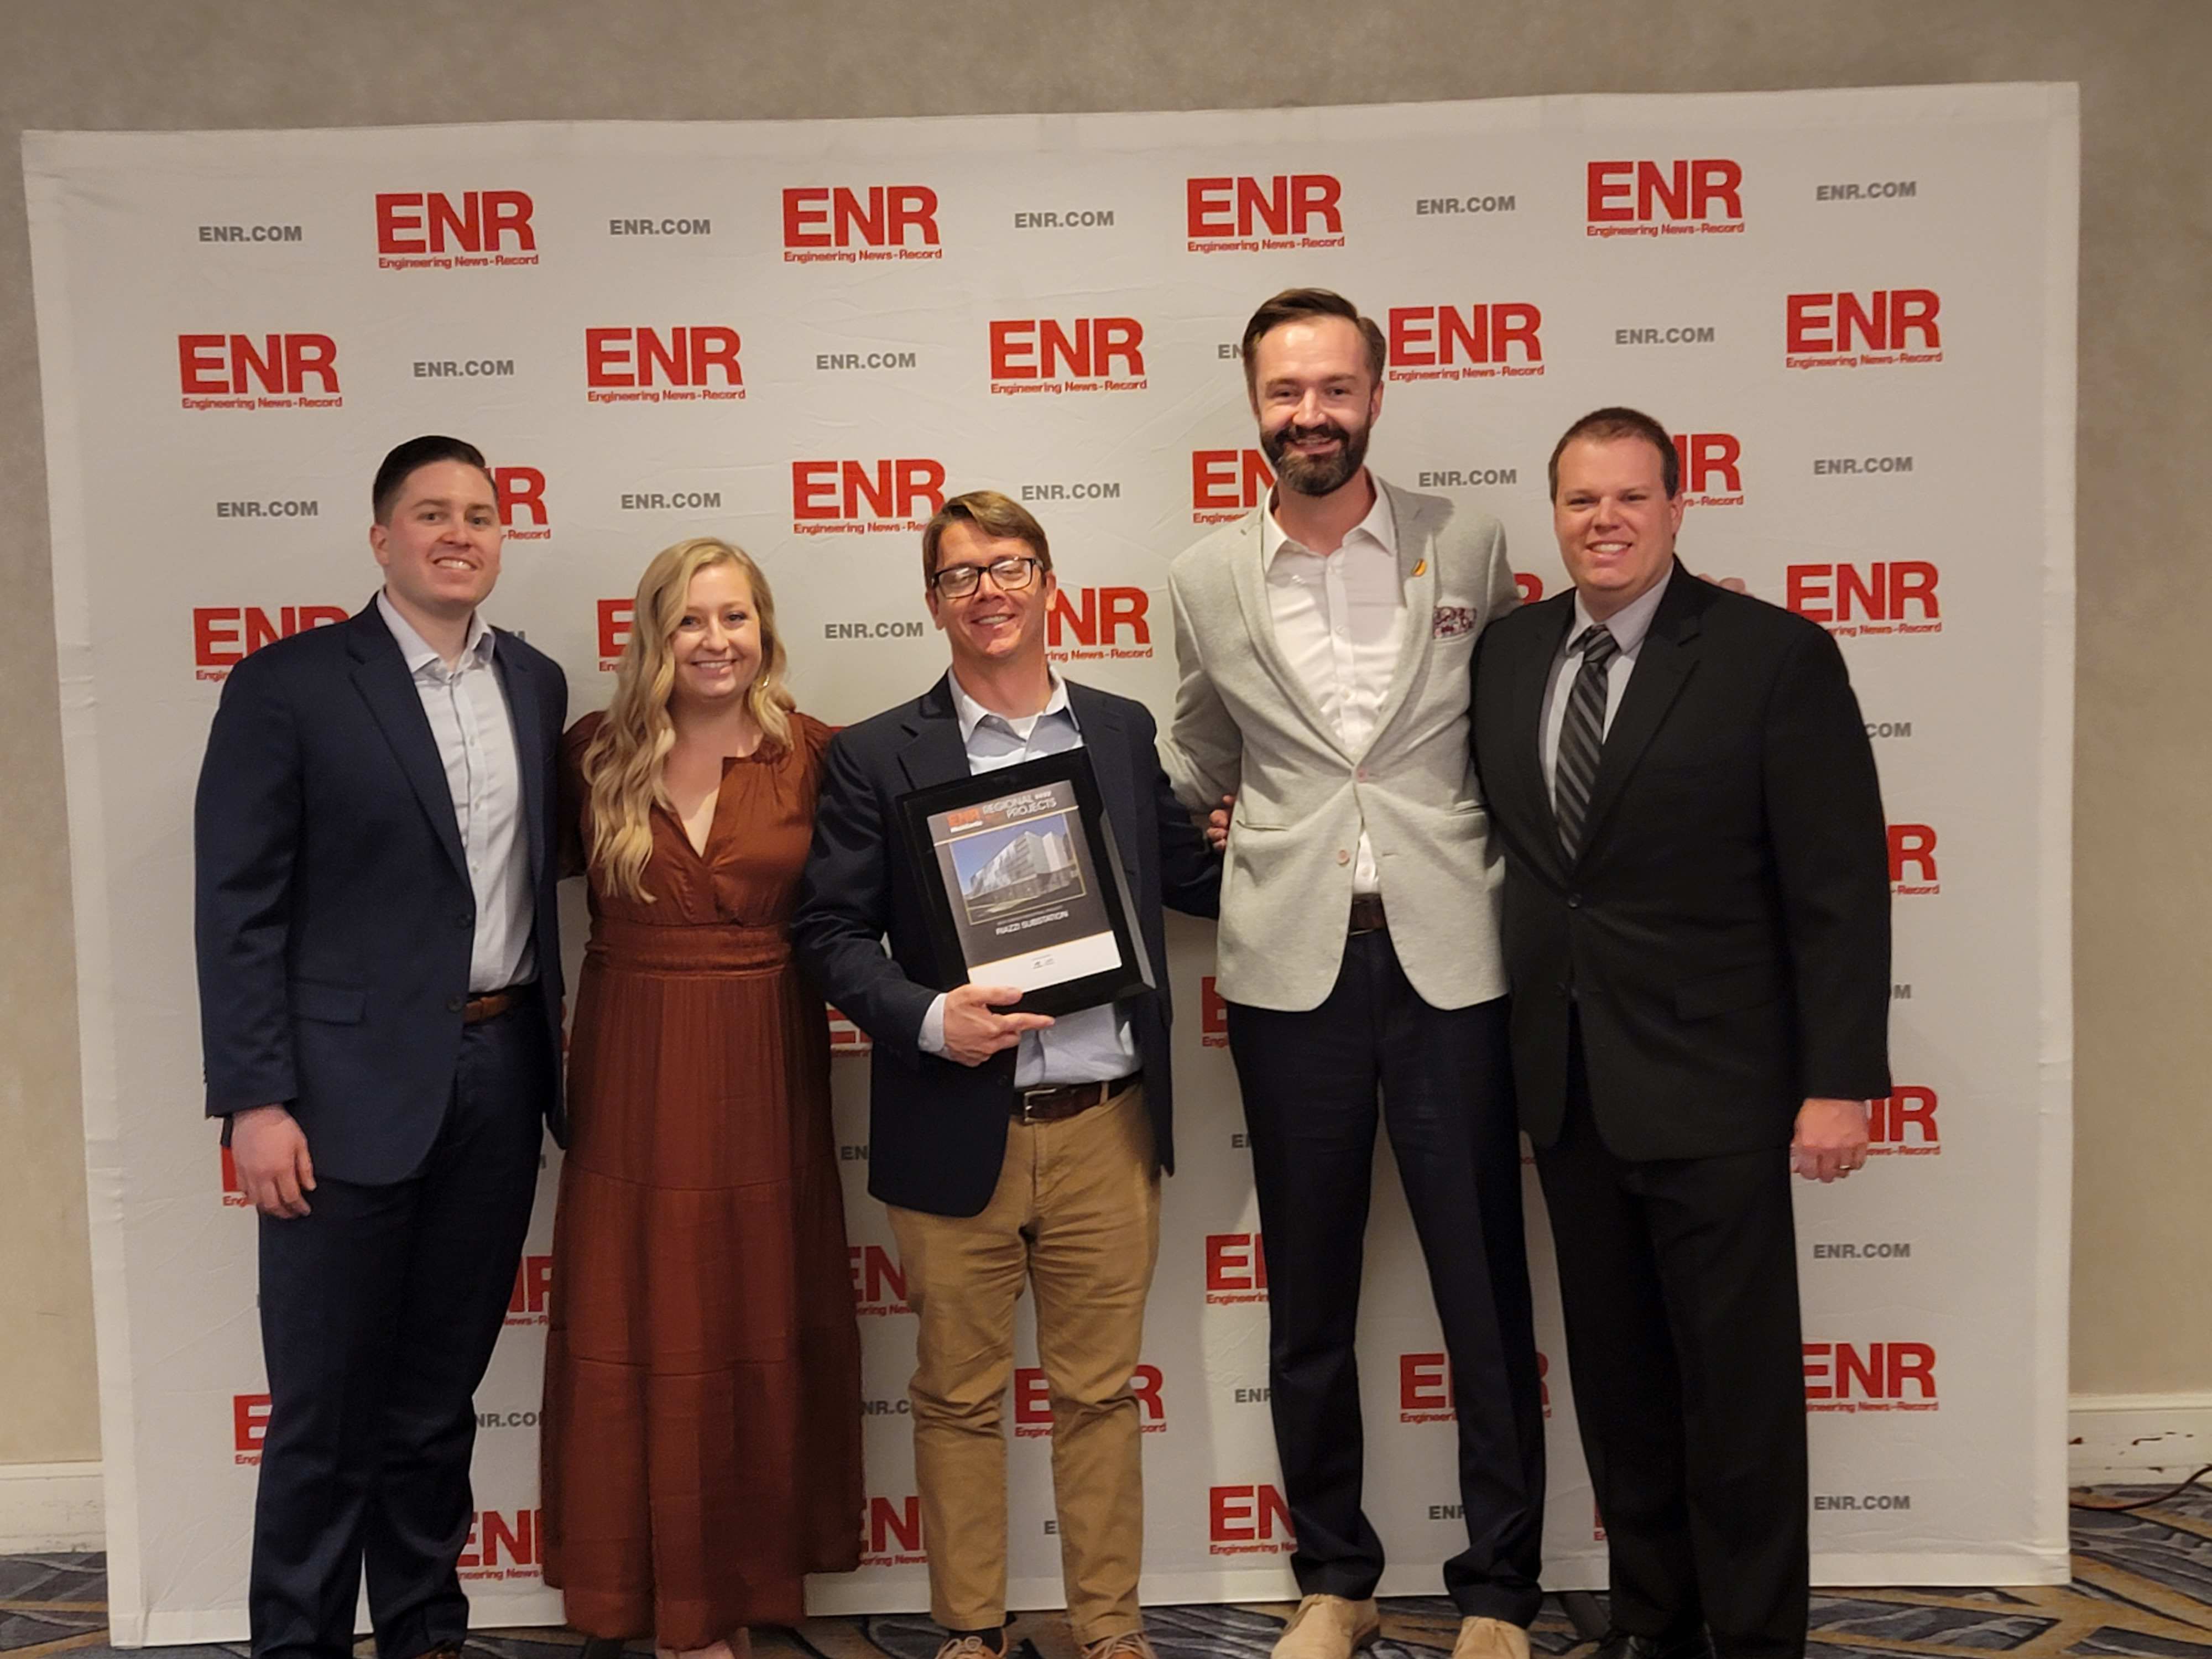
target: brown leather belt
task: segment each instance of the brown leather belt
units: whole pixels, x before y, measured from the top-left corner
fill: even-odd
[[[1048,1085],[1017,1091],[1012,1113],[1013,1120],[1025,1123],[1058,1121],[1069,1119],[1121,1093],[1136,1080],[1134,1075],[1110,1080],[1063,1085]]]
[[[467,999],[463,1008],[464,1026],[475,1024],[507,1013],[520,1001],[522,987],[504,989],[472,995]]]
[[[1352,900],[1347,932],[1351,935],[1387,931],[1387,922],[1382,896],[1378,894],[1355,894]]]

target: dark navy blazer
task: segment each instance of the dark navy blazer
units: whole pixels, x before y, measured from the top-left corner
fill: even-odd
[[[447,778],[432,731],[399,647],[373,603],[346,622],[274,641],[233,668],[210,732],[195,806],[196,933],[207,1110],[213,1116],[270,1103],[285,1104],[302,1125],[319,1175],[372,1186],[404,1179],[423,1162],[444,1119],[459,1053],[475,927],[475,903]],[[534,902],[533,951],[554,1085],[542,1106],[556,1142],[563,1133],[558,1069],[562,980],[556,896],[555,755],[566,711],[566,680],[559,665],[514,634],[497,629],[494,653],[515,731]]]
[[[828,750],[814,836],[792,931],[796,953],[824,995],[872,1037],[870,1192],[886,1203],[937,1214],[973,1217],[987,1205],[1000,1177],[1012,1107],[1017,1051],[1010,1047],[974,1068],[920,1049],[922,1018],[939,992],[956,983],[936,961],[921,876],[896,829],[901,796],[971,775],[947,677],[919,698],[837,733]],[[1068,681],[1066,687],[1124,868],[1158,988],[1127,1002],[1161,1166],[1173,1169],[1169,1034],[1171,1008],[1162,920],[1163,902],[1192,915],[1218,915],[1220,864],[1173,794],[1155,753],[1155,721],[1142,704]]]

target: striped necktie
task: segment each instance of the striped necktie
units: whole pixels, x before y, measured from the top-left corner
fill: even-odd
[[[1619,645],[1604,624],[1587,628],[1571,648],[1582,656],[1582,664],[1572,685],[1556,753],[1554,784],[1555,817],[1561,844],[1569,864],[1578,855],[1584,818],[1597,771],[1603,741],[1609,667],[1619,653]]]

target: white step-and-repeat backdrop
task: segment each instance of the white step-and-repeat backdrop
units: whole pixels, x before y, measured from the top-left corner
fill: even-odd
[[[1643,405],[1680,435],[1691,567],[1825,623],[1842,638],[1882,768],[1894,877],[1896,1095],[1875,1107],[1876,1164],[1849,1186],[1800,1193],[1817,1574],[1826,1582],[2045,1581],[2066,1576],[2063,1494],[2070,1066],[2069,906],[2076,108],[2071,87],[1978,87],[1088,117],[29,137],[26,147],[49,450],[115,1625],[125,1643],[239,1638],[262,1399],[250,1216],[202,1118],[190,933],[190,792],[226,672],[267,640],[338,619],[371,595],[367,484],[389,445],[426,430],[470,437],[497,464],[510,539],[492,613],[566,664],[575,714],[603,702],[641,565],[679,536],[731,536],[759,556],[775,587],[803,707],[844,722],[918,692],[945,663],[921,601],[916,532],[945,493],[991,485],[1028,502],[1050,531],[1064,589],[1051,639],[1066,672],[1171,708],[1166,561],[1266,490],[1234,345],[1255,303],[1291,283],[1340,288],[1386,326],[1393,364],[1372,460],[1389,477],[1497,514],[1530,596],[1558,586],[1543,467],[1556,433],[1599,404]],[[1151,1600],[1291,1594],[1267,1402],[1265,1270],[1205,927],[1174,933],[1182,1117],[1144,1369]],[[1394,1557],[1386,1592],[1431,1592],[1458,1540],[1450,1378],[1386,1151],[1380,1152],[1362,1346],[1370,1509]],[[921,1607],[924,1558],[902,1395],[914,1338],[888,1229],[866,1193],[865,1064],[836,1068],[855,1286],[866,1336],[867,1566],[816,1585],[820,1611]],[[479,1400],[478,1521],[463,1568],[484,1623],[557,1620],[538,1568],[536,1435],[552,1192],[550,1166],[506,1339]],[[1546,1577],[1555,1588],[1601,1584],[1604,1547],[1577,1449],[1544,1225],[1531,1215],[1553,1456]],[[1058,1604],[1042,1380],[1023,1370],[1011,1401],[1014,1600]]]

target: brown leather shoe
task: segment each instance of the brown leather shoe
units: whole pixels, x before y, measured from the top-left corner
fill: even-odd
[[[1145,1632],[1138,1630],[1114,1634],[1091,1644],[1080,1644],[1082,1659],[1158,1659]]]
[[[1452,1659],[1531,1659],[1528,1630],[1510,1622],[1489,1617],[1464,1617],[1452,1653]]]
[[[1318,1594],[1304,1597],[1273,1649],[1273,1659],[1345,1659],[1374,1642],[1380,1632],[1379,1612],[1373,1598],[1354,1601],[1332,1595]]]

